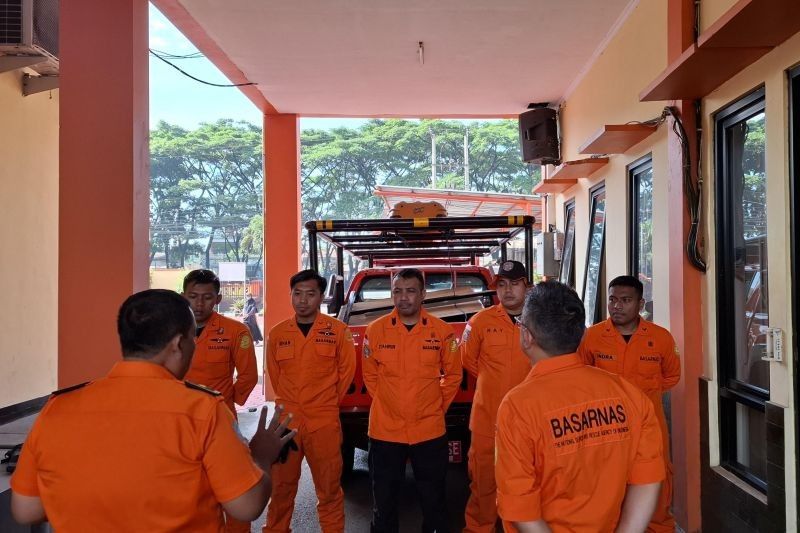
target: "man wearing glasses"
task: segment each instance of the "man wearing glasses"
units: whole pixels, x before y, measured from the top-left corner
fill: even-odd
[[[500,266],[494,284],[500,304],[484,309],[471,318],[465,328],[460,345],[461,358],[463,367],[478,379],[469,424],[472,435],[468,458],[468,466],[470,478],[470,494],[465,513],[466,533],[490,533],[495,531],[497,519],[495,471],[495,450],[494,439],[497,410],[505,394],[523,380],[531,369],[530,362],[521,349],[519,329],[516,322],[522,312],[525,296],[530,286],[525,266],[517,261],[505,261]]]
[[[200,269],[189,272],[185,277],[183,283],[183,296],[189,301],[197,325],[195,354],[190,368],[186,376],[186,380],[201,384],[222,394],[225,403],[235,417],[235,404],[244,405],[258,380],[257,364],[251,335],[247,327],[238,321],[222,316],[213,309],[221,302],[220,282],[216,274],[210,270]],[[226,531],[230,533],[250,533],[250,523],[238,521],[230,516],[226,516]]]

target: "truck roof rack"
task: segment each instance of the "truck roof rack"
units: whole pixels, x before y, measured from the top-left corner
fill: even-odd
[[[529,215],[507,216],[367,219],[347,220],[327,220],[309,221],[304,225],[308,232],[311,268],[318,270],[317,239],[321,238],[336,246],[337,262],[341,265],[343,261],[343,252],[347,251],[358,258],[367,260],[370,266],[406,259],[417,259],[426,263],[441,259],[451,263],[474,264],[476,257],[500,250],[501,260],[505,260],[507,243],[524,231],[525,243],[525,262],[530,276],[532,276],[533,255],[533,229],[535,218]]]

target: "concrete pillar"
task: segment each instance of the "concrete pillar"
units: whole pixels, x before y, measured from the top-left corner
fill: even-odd
[[[120,356],[116,327],[116,313],[123,299],[131,293],[148,287],[149,215],[148,88],[148,0],[71,0],[60,4],[60,103],[59,170],[58,383],[62,387],[103,376]]]

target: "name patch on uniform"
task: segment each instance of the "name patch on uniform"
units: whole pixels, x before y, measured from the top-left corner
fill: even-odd
[[[660,362],[661,358],[657,355],[641,355],[639,359],[640,361],[647,362]]]
[[[585,447],[630,439],[630,430],[625,405],[619,398],[613,398],[574,405],[546,413],[545,417],[548,423],[548,428],[556,455],[563,455],[573,453]]]
[[[596,355],[596,358],[602,360],[614,360],[616,356],[608,354],[600,353]]]
[[[432,350],[439,351],[441,348],[441,342],[437,339],[433,338],[431,339],[426,339],[422,347],[423,350]]]
[[[379,343],[377,348],[380,350],[384,349],[387,350],[394,350],[396,349],[396,344]]]

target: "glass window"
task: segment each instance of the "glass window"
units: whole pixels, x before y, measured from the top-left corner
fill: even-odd
[[[765,490],[765,435],[764,404],[769,398],[769,363],[762,360],[766,347],[766,330],[769,324],[766,205],[765,134],[764,91],[761,89],[730,106],[716,116],[718,172],[717,198],[718,288],[718,355],[720,371],[720,387],[721,451],[724,464],[756,487]]]
[[[630,262],[629,271],[631,275],[638,278],[643,284],[643,296],[645,303],[642,315],[647,320],[653,320],[653,255],[652,240],[653,218],[653,173],[652,160],[649,155],[645,160],[637,163],[629,168],[630,213],[629,236]]]
[[[389,298],[391,297],[391,280],[389,276],[374,276],[364,280],[356,297],[356,302]]]
[[[486,282],[482,276],[473,274],[458,274],[457,272],[456,283],[457,288],[467,287],[472,288],[473,292],[481,292],[487,290]]]
[[[426,292],[430,293],[431,292],[443,290],[449,290],[453,289],[452,276],[451,272],[443,272],[441,273],[425,273],[425,284]]]
[[[590,223],[583,295],[587,327],[599,321],[602,315],[600,302],[603,291],[602,269],[604,256],[605,199],[605,192],[604,185],[602,184],[591,191]]]
[[[564,204],[565,214],[564,245],[562,255],[559,277],[559,281],[574,288],[575,286],[574,272],[575,230],[575,202],[572,200]]]

